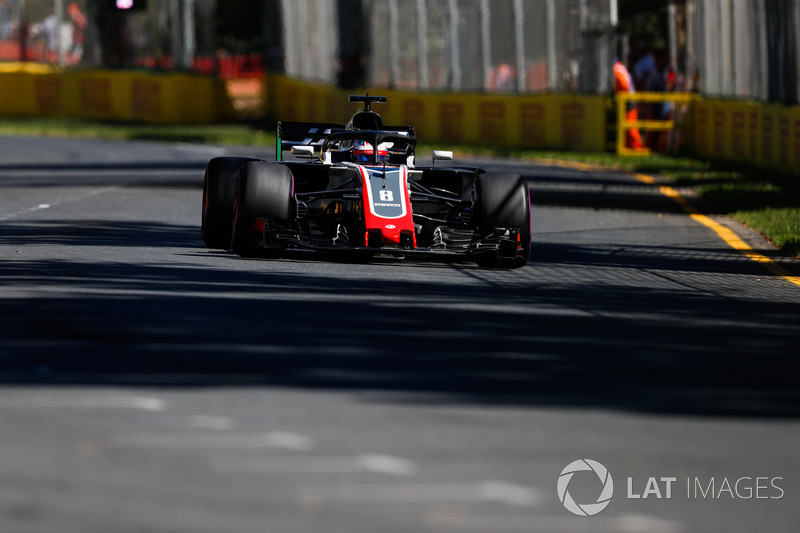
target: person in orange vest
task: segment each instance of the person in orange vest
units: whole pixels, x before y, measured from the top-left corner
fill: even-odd
[[[73,2],[68,6],[68,14],[70,18],[70,21],[73,26],[73,44],[70,52],[76,56],[78,60],[81,58],[85,41],[85,34],[88,24],[87,17],[81,12],[77,3]]]
[[[631,94],[635,93],[633,81],[628,70],[618,58],[614,64],[613,69],[615,78],[614,93],[617,94],[626,92]],[[626,131],[626,147],[639,150],[643,148],[642,138],[638,128],[631,128]],[[635,105],[631,105],[626,114],[626,119],[630,121],[638,120],[638,110]]]

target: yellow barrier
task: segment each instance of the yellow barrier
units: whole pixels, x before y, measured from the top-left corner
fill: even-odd
[[[419,139],[431,143],[474,144],[549,149],[605,151],[607,97],[564,94],[510,95],[415,93],[372,88],[369,93],[387,95],[388,103],[379,109],[387,124],[414,126]],[[705,99],[694,93],[643,93],[617,96],[616,148],[620,154],[643,153],[625,147],[625,132],[631,128],[660,131],[670,131],[684,127],[686,149],[701,156],[745,162],[793,173],[800,173],[800,106],[791,107],[743,101]],[[344,105],[348,92],[330,86],[306,83],[280,75],[267,75],[264,115],[280,120],[345,123],[358,107]],[[671,102],[680,112],[677,120],[656,121],[650,120],[628,121],[625,112],[630,102],[653,104]]]
[[[639,104],[646,103],[655,104],[672,103],[676,105],[690,105],[696,101],[698,97],[693,93],[640,92],[633,94],[620,94],[616,95],[617,109],[617,134],[616,149],[618,154],[623,155],[646,154],[650,152],[648,148],[640,149],[626,147],[626,133],[631,129],[669,131],[679,129],[683,125],[673,119],[667,120],[627,120],[627,110],[629,105],[634,103]]]
[[[717,99],[699,99],[696,104],[695,130],[696,134],[695,150],[698,155],[748,163],[789,173],[800,173],[800,106],[789,107],[777,104],[761,104],[750,101],[733,101]]]
[[[629,102],[646,103],[673,102],[677,105],[683,104],[693,108],[694,119],[687,124],[690,135],[689,149],[700,156],[746,163],[795,174],[800,173],[800,106],[785,106],[778,104],[762,104],[751,101],[739,100],[705,99],[691,93],[637,93],[633,95],[618,95],[617,100],[617,152],[621,154],[642,154],[642,150],[634,150],[625,146],[625,132],[631,128],[658,130],[671,130],[681,126],[672,121],[629,121],[625,119],[625,112]]]
[[[69,71],[28,63],[0,63],[0,116],[61,116],[171,124],[209,123],[236,117],[222,81],[210,76],[114,71]],[[523,95],[416,93],[372,88],[369,93],[387,95],[388,103],[380,109],[387,124],[415,126],[419,139],[431,143],[476,144],[515,147],[596,151],[606,151],[606,97],[566,94]],[[703,98],[688,93],[638,93],[617,96],[617,152],[632,153],[625,145],[625,133],[629,128],[669,131],[680,125],[678,121],[627,121],[625,110],[630,102],[647,103],[669,102],[692,109],[686,125],[688,149],[701,156],[739,161],[800,175],[800,107]],[[263,85],[263,115],[280,120],[345,123],[359,106],[345,104],[349,91],[295,80],[282,75],[268,74]]]
[[[63,71],[38,65],[16,63],[3,65],[0,69],[0,115],[19,116],[57,116],[172,124],[191,123],[210,123],[228,117],[230,106],[225,102],[223,85],[216,77],[186,74],[167,74],[114,71]]]
[[[387,104],[379,106],[385,124],[414,126],[418,138],[426,142],[460,144],[484,144],[500,146],[601,151],[605,149],[606,97],[565,94],[554,94],[525,96],[509,95],[414,93],[383,89],[368,89],[369,94],[387,95]],[[280,75],[268,75],[265,85],[265,115],[277,120],[294,121],[346,123],[359,106],[346,104],[349,92],[328,86],[303,82]]]

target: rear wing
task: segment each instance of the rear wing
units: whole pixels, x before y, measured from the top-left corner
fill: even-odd
[[[324,141],[330,134],[348,131],[344,125],[331,123],[283,122],[278,122],[276,145],[276,161],[283,161],[283,152],[299,145],[313,145],[316,151],[320,151]],[[414,138],[416,133],[413,127],[399,126],[382,126],[381,131],[389,132]]]
[[[314,146],[316,150],[320,149],[324,140],[329,134],[345,130],[345,126],[340,124],[326,123],[286,122],[278,122],[276,146],[276,160],[279,161],[283,160],[282,154],[284,150],[291,150],[291,146],[304,145],[310,145]]]
[[[383,126],[380,131],[395,133],[401,135],[410,137],[415,138],[415,129],[411,126]]]

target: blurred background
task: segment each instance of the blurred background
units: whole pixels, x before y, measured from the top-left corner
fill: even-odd
[[[225,79],[258,79],[266,72],[284,73],[293,78],[350,88],[382,87],[406,90],[508,93],[569,92],[611,94],[613,87],[612,64],[617,56],[632,69],[643,58],[675,73],[674,90],[698,91],[707,96],[738,97],[790,104],[798,103],[800,5],[796,1],[770,0],[224,0],[0,0],[0,60],[37,62],[73,68],[126,68],[191,71],[218,74]],[[645,80],[635,79],[638,89],[649,89]]]
[[[134,123],[197,124],[244,122],[272,131],[276,120],[346,123],[352,110],[341,105],[351,92],[378,91],[390,98],[383,117],[390,123],[414,125],[420,137],[432,142],[578,151],[688,154],[729,160],[794,174],[800,171],[800,99],[800,0],[225,0],[0,0],[0,116],[64,117]],[[626,68],[627,87],[621,91],[616,66]],[[630,100],[630,92],[654,93],[648,101]]]

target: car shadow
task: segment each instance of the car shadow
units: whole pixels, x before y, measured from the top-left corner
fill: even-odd
[[[734,252],[632,247],[622,253],[601,247],[534,242],[531,264],[518,271],[488,271],[464,264],[439,265],[437,270],[403,261],[372,265],[365,268],[422,269],[423,276],[400,276],[389,284],[383,274],[346,277],[294,268],[301,259],[255,262],[256,270],[232,268],[242,258],[202,248],[197,227],[117,221],[82,225],[48,223],[43,244],[94,243],[107,246],[154,245],[176,247],[174,264],[99,262],[76,258],[27,260],[18,256],[0,263],[2,338],[0,342],[0,383],[7,385],[107,385],[141,387],[280,387],[373,392],[422,401],[615,410],[664,414],[794,418],[800,415],[800,395],[792,369],[799,336],[800,298],[789,299],[784,287],[768,282],[757,292],[720,296],[713,283],[728,283],[761,267]],[[680,271],[695,285],[677,289],[675,283],[653,286],[635,281],[645,271],[657,277]],[[6,222],[0,244],[31,239],[39,229]],[[201,269],[192,255],[209,259]]]

